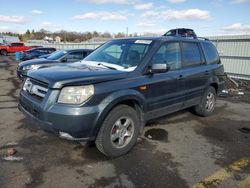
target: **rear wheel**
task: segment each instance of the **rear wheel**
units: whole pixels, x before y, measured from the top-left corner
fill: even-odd
[[[201,100],[199,104],[195,106],[195,110],[196,114],[200,115],[205,117],[211,115],[213,112],[215,107],[216,97],[216,92],[214,87],[210,86],[205,90],[205,91]]]
[[[127,153],[135,144],[136,143],[140,128],[140,122],[136,111],[132,108],[126,105],[121,105],[116,107],[109,113],[105,119],[99,132],[95,142],[98,149],[100,151],[107,156],[111,157],[115,157],[120,156]]]
[[[8,54],[6,50],[2,50],[0,51],[1,55],[7,56],[6,55]]]

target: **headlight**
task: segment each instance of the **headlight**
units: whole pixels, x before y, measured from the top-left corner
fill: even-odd
[[[76,86],[64,87],[61,91],[58,99],[58,103],[73,104],[80,104],[84,102],[90,98],[94,93],[94,87],[93,85],[89,85],[87,86]]]
[[[35,70],[39,68],[41,66],[39,65],[30,65],[22,68],[24,69],[22,70]]]

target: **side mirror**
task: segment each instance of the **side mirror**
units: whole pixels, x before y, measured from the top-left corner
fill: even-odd
[[[168,71],[169,70],[169,66],[168,65],[164,63],[165,64],[153,64],[151,68],[149,68],[149,72],[153,74],[156,73],[163,73]]]

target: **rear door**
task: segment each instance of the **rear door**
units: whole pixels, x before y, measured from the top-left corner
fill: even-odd
[[[199,103],[199,101],[204,92],[206,85],[211,73],[209,70],[208,66],[205,61],[204,55],[203,53],[199,42],[187,42],[183,41],[182,44],[182,57],[183,61],[182,65],[183,69],[182,82],[184,83],[185,97],[184,106],[190,106]]]
[[[156,73],[148,77],[148,92],[147,105],[149,113],[149,118],[154,118],[177,110],[182,108],[185,95],[183,88],[183,83],[179,78],[182,73],[181,64],[181,57],[180,46],[179,42],[167,42],[161,46],[155,54],[152,59],[153,64],[159,64],[166,63],[169,67],[169,71],[162,73]]]

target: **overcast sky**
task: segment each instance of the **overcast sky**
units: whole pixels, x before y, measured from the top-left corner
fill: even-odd
[[[63,30],[84,32],[87,31],[94,31],[103,32],[107,31],[111,33],[126,32],[126,26],[130,33],[138,32],[136,33],[152,32],[161,34],[172,28],[181,27],[193,28],[199,36],[204,36],[230,34],[250,34],[250,0],[156,0],[152,1],[134,0],[1,0],[0,13],[0,32],[10,31],[20,33],[24,32],[28,29],[33,29],[37,30],[43,28],[52,31]]]

